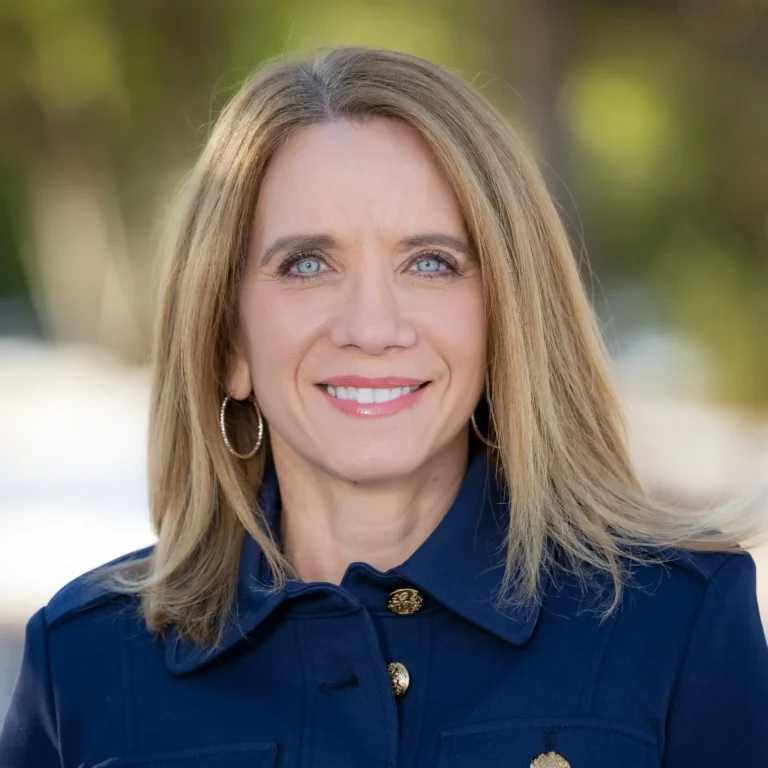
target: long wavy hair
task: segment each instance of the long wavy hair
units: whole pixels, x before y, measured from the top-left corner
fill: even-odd
[[[508,492],[512,509],[506,545],[506,569],[500,591],[501,602],[532,603],[541,599],[542,574],[564,570],[583,579],[608,575],[613,588],[608,612],[618,605],[629,574],[627,564],[674,547],[695,550],[733,550],[760,532],[756,519],[725,506],[699,512],[683,511],[649,497],[640,484],[627,449],[622,411],[610,374],[606,351],[565,231],[538,170],[504,117],[469,84],[443,67],[409,54],[365,47],[342,47],[300,58],[273,59],[247,81],[221,113],[184,188],[167,247],[154,328],[149,451],[150,509],[158,544],[146,560],[111,570],[122,592],[139,595],[147,628],[162,634],[173,624],[181,636],[202,644],[216,644],[230,619],[243,536],[255,537],[274,573],[274,590],[296,573],[269,533],[257,500],[269,445],[247,462],[234,459],[221,440],[218,417],[237,322],[238,291],[246,257],[252,216],[266,164],[282,142],[305,126],[337,120],[363,121],[383,117],[405,121],[421,133],[455,193],[481,264],[487,320],[487,365],[484,401],[491,463]],[[229,427],[237,445],[252,445],[255,421],[244,412]]]

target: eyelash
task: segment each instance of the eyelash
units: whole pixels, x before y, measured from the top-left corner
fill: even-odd
[[[292,266],[307,260],[316,260],[323,263],[323,257],[319,254],[312,252],[298,252],[288,256],[278,267],[278,276],[307,282],[320,278],[324,271],[302,275],[290,272]],[[435,260],[448,268],[434,273],[424,272],[419,275],[431,280],[445,279],[459,274],[459,270],[445,255],[438,251],[425,251],[415,255],[408,266],[410,267],[424,260]]]

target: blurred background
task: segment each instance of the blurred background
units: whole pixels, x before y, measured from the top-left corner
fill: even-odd
[[[18,667],[24,623],[64,582],[112,557],[153,542],[146,506],[145,447],[148,400],[148,332],[158,238],[171,196],[200,151],[211,123],[246,76],[266,58],[340,43],[367,44],[413,52],[452,68],[474,84],[508,116],[539,160],[569,230],[610,348],[629,419],[632,447],[647,487],[688,507],[737,498],[768,507],[768,0],[444,0],[409,1],[308,0],[7,0],[0,4],[0,723]],[[762,615],[768,616],[768,555],[757,550]]]

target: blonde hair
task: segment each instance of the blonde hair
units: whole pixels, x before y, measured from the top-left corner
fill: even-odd
[[[252,214],[265,166],[276,149],[293,133],[308,125],[341,119],[359,121],[385,116],[407,122],[423,135],[456,194],[481,263],[487,311],[488,348],[485,396],[493,445],[488,452],[512,503],[501,600],[529,603],[539,600],[542,572],[563,569],[585,580],[592,574],[609,574],[614,588],[610,609],[618,605],[628,574],[626,564],[672,546],[695,550],[732,550],[758,531],[754,520],[727,507],[696,513],[678,510],[648,497],[638,480],[626,446],[623,419],[598,326],[584,290],[564,228],[539,173],[505,119],[474,89],[447,69],[403,52],[346,46],[309,58],[275,60],[246,82],[220,116],[188,181],[164,271],[154,333],[154,354],[149,447],[150,507],[158,543],[141,570],[121,565],[114,573],[122,591],[140,595],[148,629],[162,633],[173,623],[180,635],[201,643],[217,643],[227,623],[234,599],[243,536],[255,537],[273,572],[276,591],[295,573],[271,537],[255,501],[265,468],[265,448],[247,463],[232,458],[220,437],[218,413],[235,328],[238,286],[246,256]],[[253,422],[243,417],[231,425],[237,446],[253,444]]]

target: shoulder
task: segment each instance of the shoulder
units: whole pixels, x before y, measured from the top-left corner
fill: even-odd
[[[738,578],[755,571],[755,562],[748,550],[741,550],[730,552],[697,552],[679,549],[668,550],[667,564],[672,568],[679,569],[699,581],[705,588],[714,582],[728,581],[734,578]]]
[[[752,638],[755,646],[765,643],[757,601],[755,561],[745,549],[732,552],[697,552],[680,549],[655,554],[655,561],[633,562],[618,606],[605,623],[606,656],[615,671],[614,679],[639,681],[658,698],[664,696],[678,676],[684,659],[691,657],[715,658],[717,649],[725,646],[735,635]]]
[[[629,567],[630,583],[656,592],[655,585],[662,592],[691,596],[700,598],[710,592],[717,592],[729,589],[735,585],[751,584],[754,590],[756,578],[756,568],[754,559],[748,551],[741,549],[725,552],[704,552],[687,550],[680,548],[670,548],[649,557],[648,562],[632,563]]]
[[[664,552],[660,562],[649,565],[650,571],[661,574],[674,586],[689,587],[700,594],[729,588],[736,584],[752,583],[753,588],[756,580],[756,568],[754,559],[748,551],[742,549],[726,552],[700,552],[681,549],[669,549]]]
[[[113,566],[148,559],[154,550],[153,545],[145,548],[128,553],[101,565],[75,578],[60,589],[42,610],[47,628],[52,629],[65,623],[74,617],[84,612],[125,597],[107,576],[106,571]]]
[[[723,552],[698,552],[680,549],[666,550],[655,562],[633,564],[630,568],[631,575],[627,591],[630,605],[640,610],[631,612],[639,619],[691,627],[693,622],[705,612],[719,612],[722,617],[730,615],[738,622],[747,618],[751,621],[758,615],[756,566],[753,556],[746,550]]]
[[[701,591],[696,619],[697,624],[717,624],[719,631],[740,630],[749,625],[759,629],[761,625],[757,594],[757,570],[755,560],[747,550],[724,553],[682,553],[676,565],[698,580],[701,586]]]

